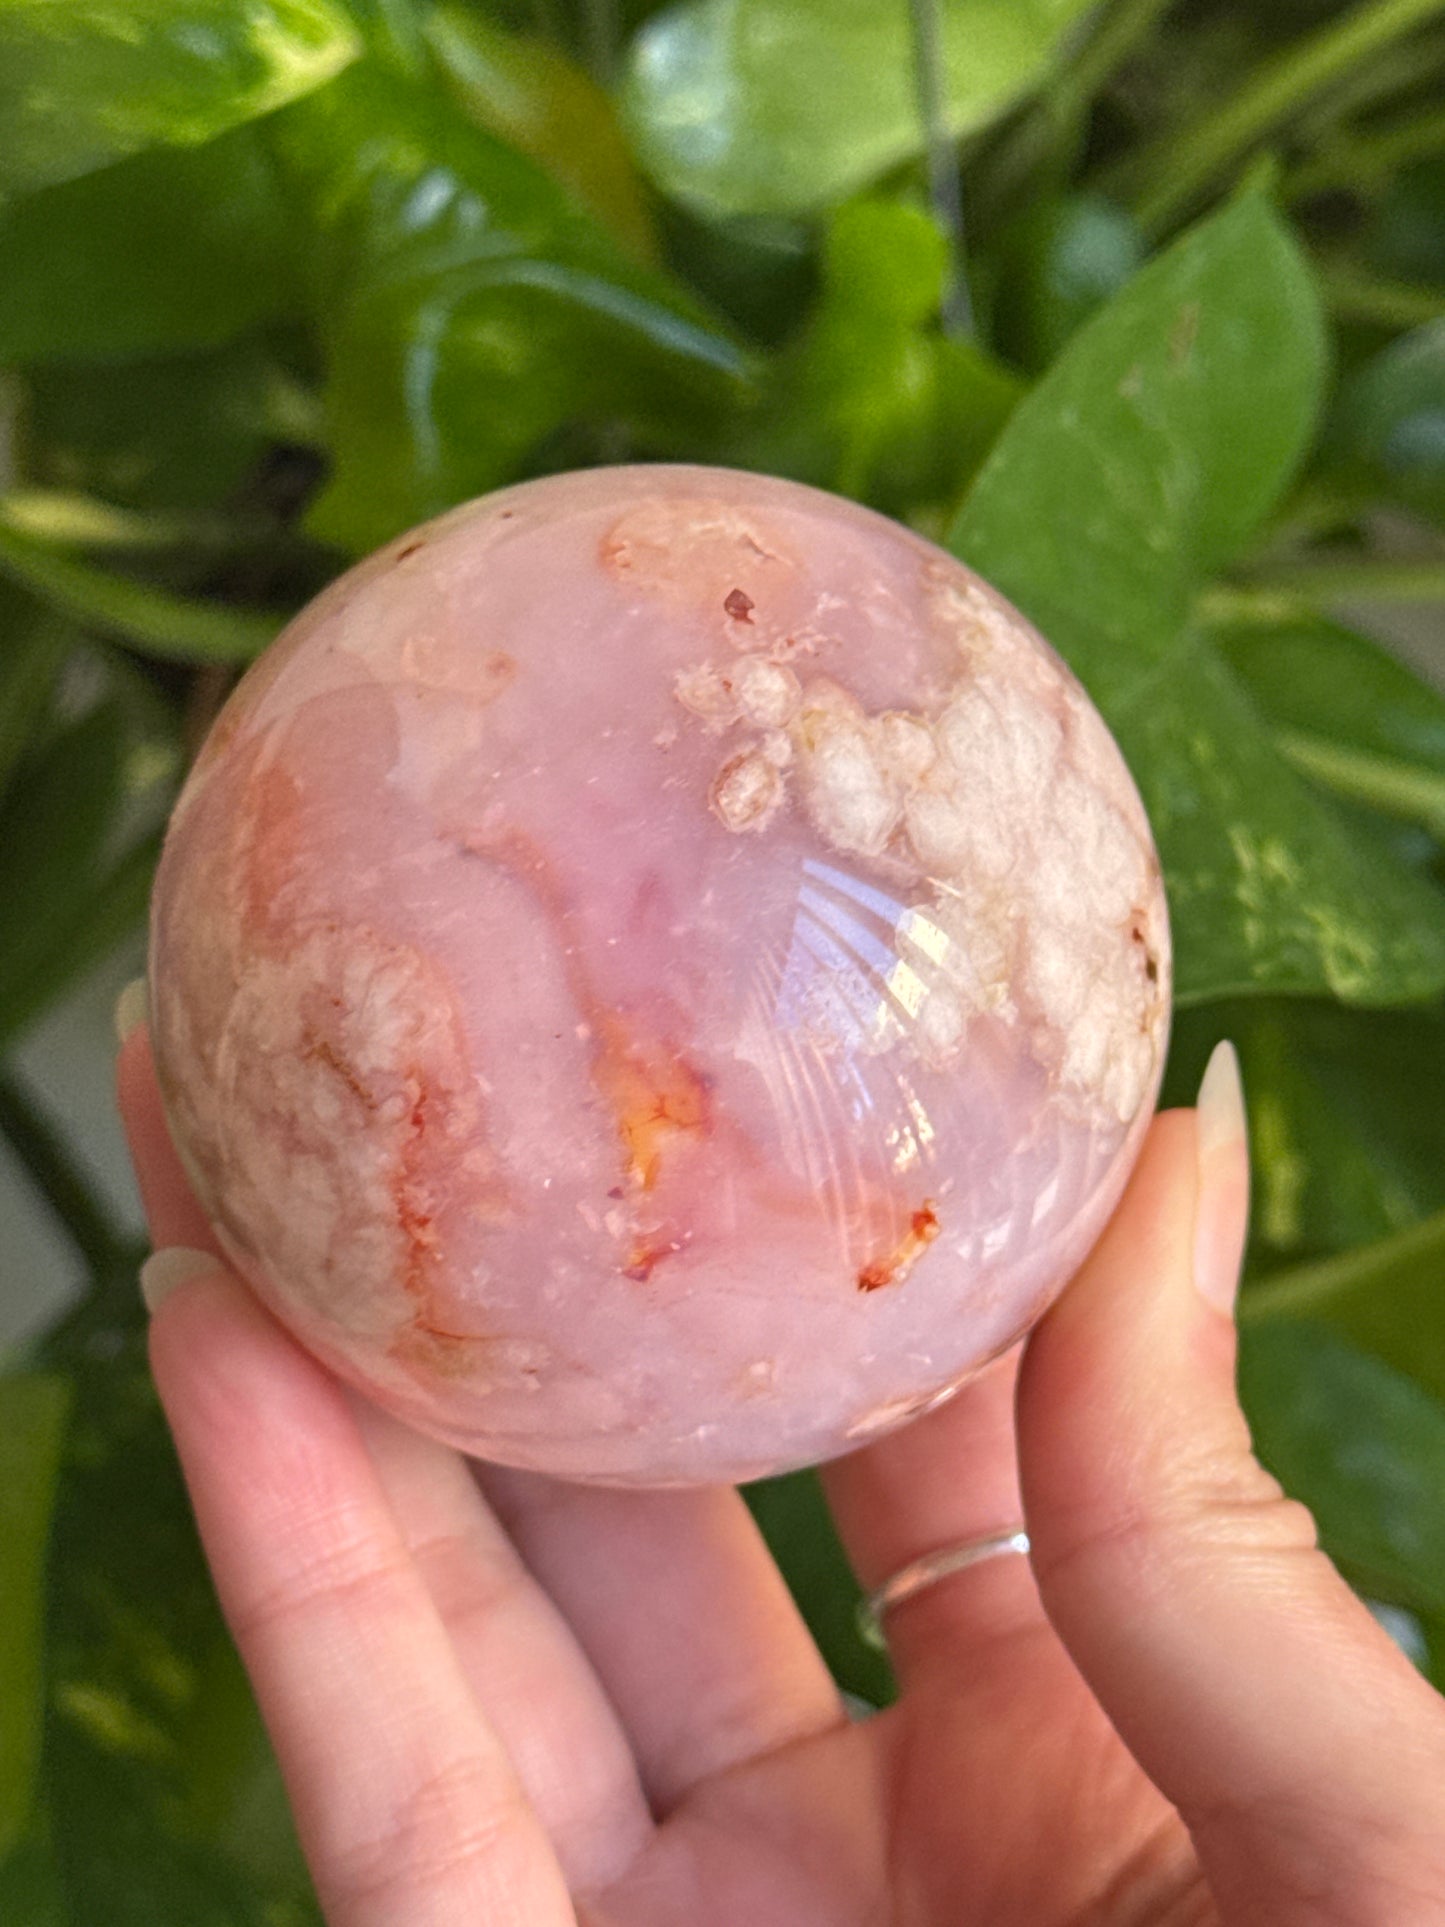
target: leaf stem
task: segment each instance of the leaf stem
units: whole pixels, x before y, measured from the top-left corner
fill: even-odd
[[[1239,1322],[1252,1324],[1270,1319],[1308,1317],[1326,1310],[1343,1298],[1387,1281],[1395,1272],[1419,1258],[1435,1258],[1445,1240],[1445,1212],[1426,1219],[1391,1236],[1320,1261],[1294,1267],[1249,1288],[1240,1296]]]
[[[91,1270],[99,1270],[116,1262],[128,1242],[96,1190],[71,1155],[56,1127],[43,1115],[13,1067],[0,1062],[0,1132],[38,1192]]]
[[[191,601],[76,560],[0,524],[0,570],[55,607],[151,655],[188,662],[246,662],[257,656],[284,626],[285,615],[266,616],[213,603]]]
[[[1364,4],[1266,62],[1232,99],[1193,122],[1176,142],[1150,156],[1146,178],[1156,184],[1140,198],[1137,211],[1141,223],[1156,234],[1184,215],[1203,192],[1273,129],[1300,113],[1311,99],[1366,60],[1445,10],[1445,0],[1366,0]]]
[[[924,135],[932,206],[949,246],[950,267],[942,303],[942,321],[946,333],[970,338],[976,330],[967,276],[965,228],[958,146],[947,127],[946,82],[939,0],[910,0],[916,98]]]

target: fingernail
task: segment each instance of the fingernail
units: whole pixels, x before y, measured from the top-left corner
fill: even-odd
[[[168,1296],[182,1284],[204,1273],[218,1271],[222,1265],[214,1254],[187,1247],[166,1247],[153,1252],[141,1266],[139,1276],[141,1295],[150,1314],[154,1315]]]
[[[1212,1053],[1199,1090],[1196,1113],[1198,1169],[1194,1256],[1194,1280],[1204,1299],[1227,1316],[1233,1313],[1248,1226],[1249,1180],[1247,1125],[1238,1057],[1233,1044],[1222,1040]]]
[[[114,1008],[114,1024],[119,1043],[123,1046],[129,1037],[148,1017],[148,984],[145,976],[139,976],[128,983],[120,993]]]

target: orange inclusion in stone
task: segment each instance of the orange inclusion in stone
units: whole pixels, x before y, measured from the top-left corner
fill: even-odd
[[[708,1090],[702,1077],[674,1053],[656,1045],[638,1046],[621,1019],[611,1015],[601,1022],[602,1044],[594,1074],[597,1087],[616,1114],[632,1183],[644,1190],[655,1189],[664,1153],[679,1136],[695,1135],[706,1129],[709,1119]]]
[[[927,1247],[940,1235],[940,1225],[935,1205],[927,1199],[922,1206],[912,1214],[909,1230],[889,1254],[864,1266],[858,1275],[858,1290],[869,1292],[904,1279]]]

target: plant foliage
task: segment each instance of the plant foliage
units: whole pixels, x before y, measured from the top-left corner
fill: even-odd
[[[188,754],[240,668],[348,560],[422,517],[502,482],[592,462],[686,458],[779,472],[857,497],[945,542],[1034,616],[1089,686],[1128,755],[1162,848],[1175,924],[1180,1004],[1165,1096],[1188,1102],[1214,1040],[1237,1038],[1250,1096],[1257,1201],[1242,1314],[1241,1386],[1263,1457],[1316,1514],[1328,1550],[1369,1598],[1407,1612],[1445,1679],[1445,1126],[1445,699],[1350,623],[1445,599],[1445,0],[553,0],[0,0],[0,1052],[142,919],[161,823]],[[0,1382],[0,1917],[30,1927],[298,1927],[317,1918],[255,1710],[218,1616],[144,1364],[134,1261],[33,1091],[0,1056],[0,1134],[91,1268],[92,1292]],[[812,1478],[759,1487],[754,1505],[842,1682],[874,1700],[890,1691],[884,1660],[857,1636],[854,1590]]]

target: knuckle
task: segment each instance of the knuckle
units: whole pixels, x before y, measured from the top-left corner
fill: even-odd
[[[424,1774],[398,1798],[378,1829],[337,1854],[330,1885],[350,1906],[375,1905],[395,1893],[410,1907],[425,1893],[445,1892],[474,1876],[479,1887],[487,1883],[506,1855],[509,1838],[526,1817],[524,1799],[516,1784],[476,1756],[464,1754]]]
[[[1125,1484],[1111,1502],[1080,1513],[1059,1543],[1035,1547],[1034,1566],[1042,1589],[1102,1568],[1117,1585],[1121,1572],[1131,1581],[1144,1581],[1163,1556],[1212,1563],[1235,1557],[1292,1557],[1318,1554],[1318,1536],[1313,1516],[1252,1457],[1230,1452],[1198,1450],[1182,1454],[1163,1476]]]
[[[233,1605],[229,1616],[234,1637],[243,1646],[257,1634],[270,1634],[283,1625],[344,1607],[363,1613],[394,1589],[404,1576],[406,1559],[379,1546],[369,1534],[359,1530],[328,1539],[322,1550],[299,1555],[281,1578]]]

